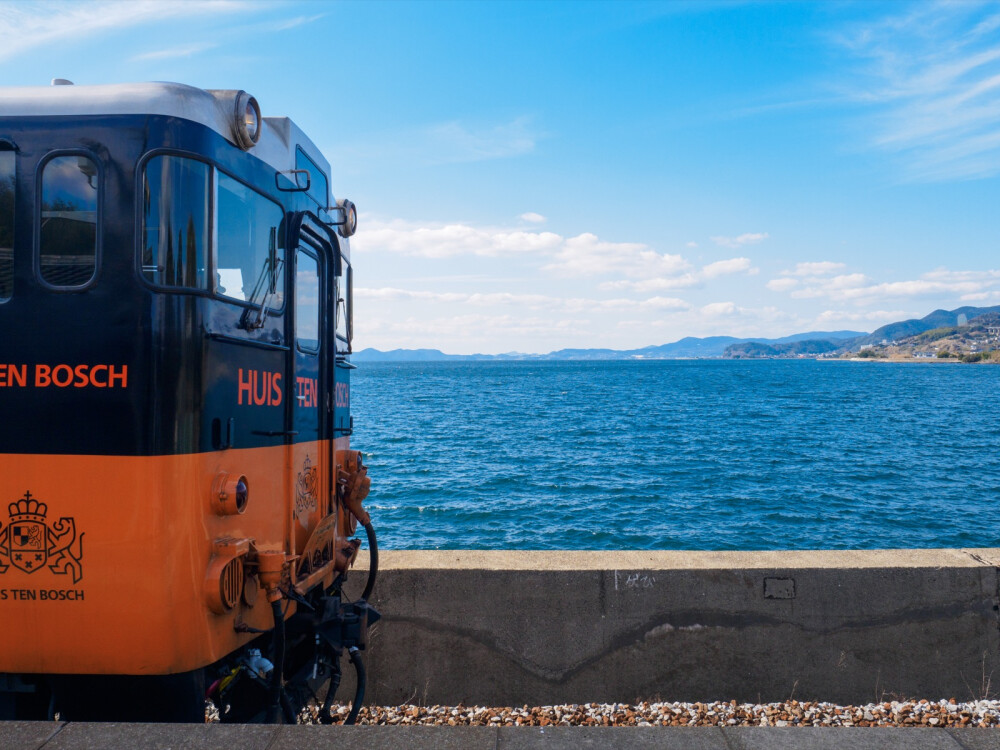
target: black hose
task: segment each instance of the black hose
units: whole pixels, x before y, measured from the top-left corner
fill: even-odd
[[[372,593],[378,573],[378,548],[376,534],[370,521],[364,525],[368,540],[370,556],[369,569],[367,582],[361,598],[367,601]]]
[[[341,677],[340,659],[339,655],[333,665],[333,671],[325,700],[320,715],[320,722],[323,724],[332,724],[332,717],[330,712],[334,698],[339,688]]]
[[[344,723],[347,725],[354,725],[360,711],[364,698],[366,686],[366,673],[359,649],[355,647],[351,647],[349,651],[351,663],[354,665],[357,676],[357,684],[355,696],[351,711]]]
[[[272,602],[272,611],[274,619],[274,630],[272,640],[272,659],[273,667],[270,690],[270,704],[268,710],[268,723],[276,724],[280,722],[282,707],[281,700],[285,645],[285,622],[280,600]]]
[[[297,724],[297,716],[288,693],[286,691],[282,691],[281,698],[281,702],[285,723],[291,725]]]

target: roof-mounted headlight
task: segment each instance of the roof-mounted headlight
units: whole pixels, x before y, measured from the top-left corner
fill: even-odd
[[[256,99],[244,91],[240,91],[236,97],[234,130],[239,144],[244,150],[250,149],[259,142],[262,122],[259,105]]]
[[[346,238],[350,237],[356,232],[358,219],[356,206],[353,202],[347,199],[341,199],[337,201],[337,206],[341,213],[340,221],[336,222],[340,235]]]

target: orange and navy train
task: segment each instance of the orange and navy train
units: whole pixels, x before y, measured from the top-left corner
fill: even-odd
[[[362,505],[370,484],[360,454],[351,449],[350,385],[352,324],[352,277],[349,242],[358,222],[355,206],[331,195],[329,164],[309,138],[287,117],[261,117],[258,102],[244,91],[199,89],[172,83],[78,86],[57,78],[50,87],[0,88],[0,718],[202,720],[208,697],[226,721],[293,720],[308,697],[331,677],[335,691],[345,650],[365,684],[360,652],[377,613],[367,604],[378,563],[374,531]],[[366,529],[373,560],[363,598],[349,602],[340,587],[361,543],[353,537],[359,521]]]

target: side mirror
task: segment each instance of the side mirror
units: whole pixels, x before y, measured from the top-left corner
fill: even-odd
[[[300,169],[295,169],[276,173],[275,179],[277,189],[284,192],[305,192],[309,190],[311,186],[311,176],[308,170]],[[287,176],[288,181],[295,183],[292,187],[286,187],[281,184],[280,176]],[[303,186],[301,179],[302,174],[305,178]]]

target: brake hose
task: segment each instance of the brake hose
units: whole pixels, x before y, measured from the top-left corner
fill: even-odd
[[[279,719],[282,709],[281,701],[285,643],[285,622],[280,600],[272,602],[272,611],[274,619],[273,646],[273,667],[270,690],[270,704],[268,712],[268,723],[274,724],[279,723]]]
[[[332,664],[333,671],[325,700],[320,715],[320,722],[323,724],[332,724],[333,719],[330,712],[334,698],[339,688],[341,679],[340,658],[338,657]]]
[[[378,571],[378,548],[376,534],[372,524],[369,520],[364,526],[368,540],[370,559],[367,583],[361,596],[366,602],[372,593],[375,583]]]
[[[357,684],[355,696],[351,711],[344,723],[346,725],[354,725],[360,711],[365,694],[366,684],[366,673],[359,649],[356,647],[351,647],[349,651],[351,663],[354,665],[357,676]]]

